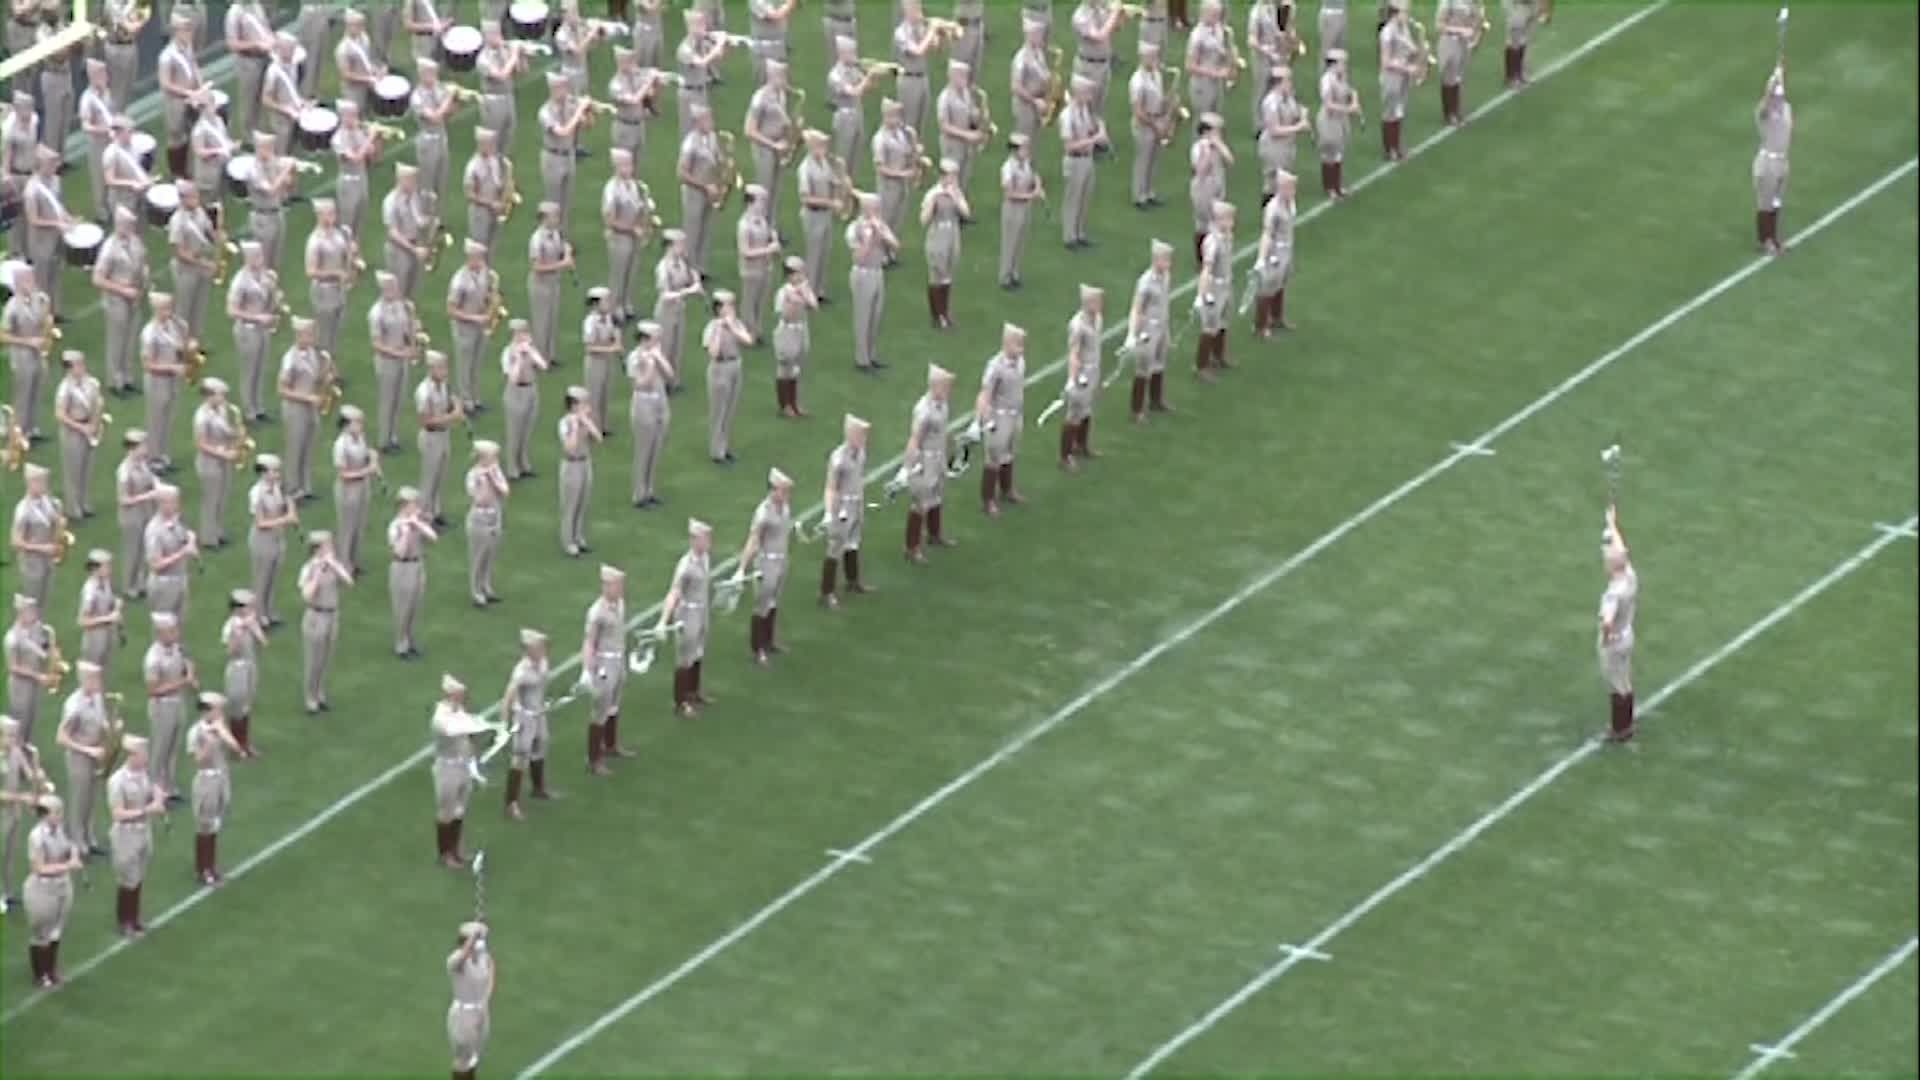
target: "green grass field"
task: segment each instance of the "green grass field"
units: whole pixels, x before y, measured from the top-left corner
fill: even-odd
[[[1498,46],[1476,58],[1466,128],[1440,136],[1433,83],[1407,123],[1411,161],[1383,173],[1371,122],[1347,160],[1351,201],[1327,208],[1304,163],[1292,335],[1257,344],[1236,324],[1226,380],[1204,388],[1176,357],[1173,416],[1132,428],[1118,388],[1103,400],[1093,440],[1107,455],[1073,478],[1052,468],[1052,428],[1028,432],[1020,479],[1031,502],[991,523],[976,511],[972,475],[952,486],[954,549],[923,570],[898,559],[900,508],[871,515],[866,560],[877,594],[822,613],[802,557],[780,623],[789,653],[767,672],[747,662],[744,614],[717,623],[706,683],[719,703],[694,723],[673,719],[663,671],[629,683],[622,735],[642,753],[604,781],[582,776],[582,713],[556,716],[558,801],[505,822],[498,778],[475,797],[466,844],[488,850],[487,906],[501,971],[486,1072],[1559,1072],[1911,1074],[1920,1064],[1913,958],[1807,1028],[1808,1020],[1915,935],[1917,819],[1916,542],[1875,528],[1912,521],[1917,483],[1917,18],[1911,4],[1820,4],[1795,12],[1792,81],[1798,121],[1785,257],[1757,266],[1751,231],[1752,108],[1773,50],[1773,6],[1562,4],[1532,54],[1535,86],[1497,98]],[[423,736],[442,669],[494,701],[521,625],[546,628],[570,652],[600,558],[628,569],[632,613],[650,618],[691,514],[716,523],[730,555],[774,463],[798,477],[810,508],[844,409],[873,419],[875,475],[890,475],[925,358],[958,369],[967,399],[1005,318],[1029,328],[1035,411],[1054,394],[1077,282],[1125,297],[1154,236],[1186,245],[1185,169],[1164,163],[1159,212],[1129,208],[1119,95],[1108,114],[1122,152],[1100,169],[1092,253],[1036,232],[1021,293],[993,289],[995,194],[979,175],[949,335],[927,330],[918,237],[888,284],[886,377],[855,378],[845,301],[816,315],[804,423],[774,418],[769,352],[752,353],[733,470],[706,462],[701,378],[676,403],[660,512],[629,509],[624,418],[599,456],[592,559],[559,554],[551,429],[566,378],[545,383],[538,479],[515,488],[496,609],[469,607],[458,530],[434,550],[422,664],[392,660],[382,571],[347,596],[330,715],[300,714],[297,631],[276,634],[254,732],[267,757],[238,767],[220,890],[194,886],[186,827],[162,838],[146,891],[149,934],[129,945],[113,937],[104,867],[68,926],[61,992],[29,994],[20,916],[9,917],[0,976],[0,1067],[10,1073],[436,1073],[446,1069],[444,955],[473,902],[472,880],[434,866]],[[1590,748],[1606,707],[1591,648],[1603,482],[1597,451],[1617,438],[1628,447],[1622,513],[1643,582],[1637,686],[1648,723],[1631,750]],[[245,577],[245,556],[229,548],[194,585],[193,651],[214,671],[217,597]],[[668,119],[654,126],[646,175],[674,218]],[[804,7],[795,68],[818,106],[821,35]],[[529,214],[509,230],[499,268],[520,310]],[[993,5],[996,112],[1018,13]],[[71,648],[78,565],[63,570],[53,611]],[[717,110],[737,130],[750,79],[737,63]],[[887,4],[862,7],[863,54],[881,55]],[[1356,82],[1377,119],[1372,47],[1359,47]],[[568,298],[564,370],[577,371],[578,309]],[[734,279],[730,227],[715,241],[715,278]],[[577,190],[598,195],[605,153],[585,161]],[[1244,86],[1227,117],[1246,159]],[[533,160],[530,83],[516,151]],[[1250,212],[1257,178],[1243,163],[1233,193]],[[75,319],[68,340],[97,350],[98,326]],[[347,332],[362,355],[367,285]],[[576,223],[589,282],[601,247]],[[1058,190],[1057,140],[1038,154]],[[447,270],[419,293],[438,311]]]

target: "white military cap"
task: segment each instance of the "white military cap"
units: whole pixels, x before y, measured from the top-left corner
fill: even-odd
[[[316,197],[310,201],[316,212],[324,210],[330,211],[337,210],[337,204],[334,199],[325,197]]]
[[[1022,23],[1023,33],[1030,34],[1036,32],[1047,30],[1047,23],[1039,19],[1026,17],[1023,16]]]
[[[1138,48],[1138,55],[1142,57],[1157,57],[1161,51],[1159,45],[1150,41],[1140,41]]]
[[[603,564],[599,571],[599,578],[602,584],[610,584],[623,582],[626,575],[623,571],[610,565]]]
[[[100,665],[95,662],[83,659],[76,662],[75,668],[81,675],[94,674],[99,674],[102,670]]]
[[[766,188],[758,183],[747,183],[743,189],[746,196],[749,198],[757,201],[765,198],[767,194]]]
[[[589,393],[585,386],[572,385],[566,388],[564,397],[570,401],[577,402],[586,401],[589,397]]]
[[[808,128],[803,131],[803,137],[809,145],[820,144],[827,144],[830,140],[830,135],[826,132],[818,129]]]
[[[837,50],[845,51],[857,49],[858,43],[854,37],[846,35],[836,35],[834,39],[834,44]]]
[[[19,729],[19,721],[9,715],[0,715],[0,731],[10,735],[17,734]]]
[[[1234,204],[1221,200],[1215,200],[1210,206],[1211,214],[1215,217],[1234,217],[1238,210]]]
[[[64,803],[60,796],[50,793],[40,795],[36,805],[42,810],[50,814],[63,813]]]
[[[806,269],[806,263],[804,257],[795,255],[786,257],[783,261],[783,268],[790,273],[804,273]]]
[[[662,329],[657,321],[649,319],[640,321],[636,325],[636,331],[641,337],[652,338],[657,337]]]
[[[610,288],[603,286],[595,286],[588,289],[586,294],[588,299],[597,302],[603,302],[611,297],[612,294]]]
[[[948,69],[950,73],[961,74],[970,74],[972,69],[970,64],[964,61],[956,59],[951,59],[948,64]]]
[[[311,330],[315,328],[315,323],[312,318],[299,316],[295,316],[290,319],[290,324],[293,330],[297,333],[303,331]]]
[[[703,117],[711,117],[711,108],[703,104],[695,104],[689,107],[689,114],[696,119]]]
[[[97,547],[89,550],[86,555],[86,562],[93,564],[109,563],[113,557],[111,552],[106,549]]]
[[[634,49],[628,47],[616,45],[613,49],[614,59],[618,62],[634,57],[636,54]]]
[[[291,33],[284,31],[279,31],[274,34],[274,43],[277,45],[284,45],[290,47],[298,46],[298,39]]]
[[[1026,134],[1018,132],[1014,132],[1009,135],[1007,142],[1014,147],[1024,147],[1030,144],[1030,138]]]
[[[530,647],[544,642],[548,639],[545,634],[530,628],[524,628],[519,631],[519,641],[523,647]]]
[[[509,321],[509,326],[510,330],[516,333],[521,333],[530,332],[530,322],[524,318],[514,318]]]
[[[250,133],[251,141],[256,145],[264,143],[270,145],[275,143],[275,135],[270,132],[256,130]]]
[[[466,255],[485,255],[487,251],[486,243],[470,238],[464,241],[463,250]]]
[[[216,377],[207,377],[202,384],[202,392],[204,397],[216,394],[224,394],[229,392],[229,387],[225,381]]]
[[[244,257],[264,254],[264,246],[258,241],[249,239],[239,242],[239,246]]]
[[[1283,168],[1276,168],[1273,173],[1273,178],[1277,184],[1297,184],[1297,175]]]
[[[764,63],[765,69],[770,73],[784,73],[788,70],[788,66],[785,62],[769,58]]]
[[[479,25],[483,33],[502,33],[502,22],[498,19],[483,19]]]
[[[224,708],[228,701],[224,694],[213,691],[206,691],[198,694],[198,704],[203,708],[209,709],[218,708]]]
[[[862,209],[874,207],[881,205],[881,200],[879,195],[874,192],[866,192],[862,191],[856,193],[859,205]]]
[[[131,130],[134,126],[131,117],[125,114],[114,114],[109,121],[110,130]],[[13,103],[19,107],[22,103],[22,95],[16,94]],[[32,97],[25,97],[26,103],[31,107]]]
[[[719,289],[714,291],[711,295],[714,302],[723,304],[735,302],[736,297],[732,291],[724,289]]]
[[[609,156],[611,160],[617,163],[630,163],[633,159],[632,153],[629,149],[621,147],[612,147],[609,152]]]
[[[123,446],[132,447],[142,445],[146,442],[146,434],[143,429],[135,428],[130,428],[123,435],[122,440]]]
[[[60,152],[46,146],[37,146],[34,154],[36,161],[50,164],[61,160]]]
[[[497,132],[493,129],[489,127],[479,126],[474,129],[474,136],[477,142],[494,142],[497,138]]]
[[[172,305],[174,299],[172,294],[165,291],[156,290],[149,292],[148,296],[150,303],[156,306]]]
[[[188,14],[177,10],[171,13],[169,20],[171,28],[175,30],[186,29],[191,29],[193,25],[192,17]]]
[[[265,470],[277,470],[282,468],[282,460],[278,455],[271,453],[262,453],[257,456],[255,460],[258,467]]]
[[[169,483],[159,483],[153,488],[158,498],[178,498],[180,494],[179,486]],[[44,476],[45,469],[41,469]],[[29,472],[29,478],[33,474]]]
[[[1084,302],[1088,300],[1102,297],[1104,294],[1104,289],[1096,286],[1084,284],[1079,286],[1079,297]]]
[[[307,539],[309,547],[318,547],[332,542],[332,533],[328,530],[314,530],[308,534]]]
[[[474,441],[472,448],[475,455],[497,455],[500,450],[500,446],[497,442],[487,439],[478,439]]]
[[[229,595],[230,603],[239,606],[252,606],[256,599],[251,589],[239,588],[231,591]]]
[[[539,203],[537,208],[539,213],[544,216],[551,215],[558,215],[561,209],[558,201],[544,200]]]
[[[403,485],[395,493],[397,501],[407,503],[417,502],[421,496],[418,489],[410,485]]]
[[[1175,251],[1171,244],[1155,238],[1150,245],[1150,254],[1154,257],[1170,257]]]
[[[1406,10],[1406,0],[1388,0],[1388,8],[1392,11],[1402,11]]]
[[[149,741],[147,737],[133,734],[125,734],[121,740],[123,749],[128,752],[144,752],[148,749]]]
[[[546,77],[546,82],[549,88],[560,87],[566,87],[570,84],[565,74],[556,71],[548,73]]]
[[[26,109],[30,109],[34,108],[35,100],[31,94],[16,91],[12,97],[12,103],[15,108]]]
[[[443,673],[440,684],[442,694],[452,694],[465,692],[466,686],[450,673]]]
[[[364,421],[364,411],[356,405],[350,404],[343,404],[338,411],[341,419],[349,421]]]
[[[113,222],[117,225],[129,225],[137,223],[139,218],[135,212],[123,206],[115,209]]]
[[[685,241],[685,235],[684,231],[678,228],[668,228],[662,231],[662,236],[665,241],[669,243],[678,243]]]
[[[37,599],[29,595],[21,594],[15,594],[12,600],[12,608],[17,613],[30,609],[37,609],[39,605]]]
[[[1224,118],[1217,112],[1208,111],[1202,114],[1198,119],[1200,124],[1212,129],[1216,129],[1224,126]]]
[[[1017,338],[1024,339],[1026,335],[1026,331],[1021,327],[1015,324],[1009,323],[1003,323],[1002,333],[1004,338]]]
[[[151,623],[155,629],[170,629],[178,626],[178,617],[170,612],[152,612]]]
[[[953,381],[953,373],[937,364],[930,363],[928,367],[928,378],[929,384]]]
[[[401,178],[417,177],[418,172],[418,168],[411,164],[403,162],[396,164],[395,169],[396,177]]]
[[[688,523],[688,537],[696,537],[710,535],[712,530],[710,525],[698,519],[689,518]]]
[[[420,58],[415,61],[415,66],[417,71],[425,73],[437,73],[439,66],[438,62],[430,58]]]
[[[900,101],[892,98],[883,98],[881,104],[883,114],[898,114],[902,112],[903,107]]]
[[[769,469],[768,478],[768,485],[776,487],[789,487],[793,484],[791,478],[777,467]]]
[[[870,423],[857,415],[850,413],[843,415],[843,431],[866,430],[870,428]]]
[[[437,364],[442,365],[447,363],[448,357],[443,351],[430,349],[425,352],[425,359],[430,367]]]
[[[336,111],[343,117],[357,117],[360,111],[358,104],[350,100],[342,99],[336,102]]]
[[[1330,63],[1337,62],[1344,62],[1348,56],[1347,50],[1335,48],[1327,50],[1324,55],[1326,61]]]
[[[24,469],[25,476],[27,480],[44,479],[50,476],[50,472],[45,466],[34,463],[28,463]]]
[[[955,159],[943,157],[939,163],[939,169],[942,174],[958,174],[960,168],[959,164]]]
[[[361,12],[350,7],[346,12],[344,17],[346,22],[350,25],[364,25],[365,21],[365,15]]]
[[[82,351],[73,349],[68,349],[63,352],[62,357],[64,363],[70,366],[76,363],[84,362],[86,356]]]

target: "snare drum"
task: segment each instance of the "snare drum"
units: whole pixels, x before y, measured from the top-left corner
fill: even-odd
[[[105,238],[105,231],[100,225],[90,222],[81,222],[67,229],[63,237],[65,258],[68,264],[89,271],[93,268]]]
[[[483,45],[483,37],[480,31],[474,27],[465,25],[456,25],[445,31],[440,38],[439,49],[440,60],[451,72],[472,72],[477,67],[477,59]]]
[[[301,148],[315,152],[326,152],[330,147],[332,138],[339,126],[338,114],[332,109],[315,105],[302,110],[297,123],[297,140]]]
[[[168,182],[155,184],[147,189],[145,196],[146,219],[150,225],[163,229],[168,226],[175,211],[179,208],[180,202],[179,190],[175,183]]]
[[[548,4],[534,0],[517,0],[508,7],[508,36],[518,39],[532,41],[547,37],[552,25],[551,11]]]
[[[229,192],[233,197],[243,199],[249,197],[251,190],[251,183],[255,172],[256,158],[251,153],[236,155],[227,162],[225,169],[226,184]]]
[[[152,171],[156,160],[158,141],[156,137],[146,131],[134,131],[131,136],[130,142],[131,148],[144,170]]]
[[[407,113],[412,86],[409,80],[402,75],[390,74],[376,81],[373,88],[373,98],[370,110],[377,116],[388,118],[401,118]]]
[[[10,259],[5,261],[0,261],[0,302],[11,298],[14,292],[14,283],[17,272],[22,271],[31,271],[31,264],[24,260]]]

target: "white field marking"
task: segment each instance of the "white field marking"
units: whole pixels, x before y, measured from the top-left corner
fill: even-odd
[[[1330,954],[1316,949],[1290,944],[1282,944],[1278,948],[1281,953],[1297,960],[1313,960],[1323,962],[1329,962],[1333,959]]]
[[[1879,530],[1892,536],[1913,539],[1920,538],[1920,530],[1917,530],[1911,522],[1904,526],[1897,526],[1884,523],[1876,523],[1874,527]]]
[[[431,757],[430,744],[346,794],[226,873],[226,888]],[[1532,80],[1537,86],[1668,5],[1672,0],[1660,0],[1631,14],[1538,71]],[[80,979],[141,938],[120,939],[63,975],[63,985]],[[160,928],[207,900],[216,890],[201,887],[149,921],[149,929]],[[36,1007],[50,992],[37,990],[23,997],[0,1014],[1,1026]],[[1463,129],[1444,127],[1406,152],[1406,160],[1412,160]],[[1063,370],[1068,358],[1064,354],[1050,364],[1030,372],[1025,382],[1029,386]],[[1513,100],[1517,93],[1505,89],[1469,115],[1475,120]],[[866,478],[869,484],[889,476],[902,462],[897,456],[870,470]],[[1338,204],[1324,200],[1300,214],[1296,226],[1304,226]],[[1387,174],[1394,166],[1381,165],[1368,173],[1348,190],[1354,194]],[[657,618],[661,607],[656,603],[629,619],[629,631]],[[552,668],[552,676],[561,677],[579,666],[577,651]],[[1123,338],[1126,329],[1124,320],[1104,333],[1103,345]],[[1171,291],[1172,300],[1192,293],[1197,286],[1197,276]],[[1250,243],[1233,252],[1235,264],[1254,255],[1258,243]],[[796,515],[796,521],[817,517],[825,507],[818,503]],[[732,569],[737,560],[731,557],[712,568],[717,577]],[[971,421],[970,411],[950,424],[950,432],[958,432]],[[846,865],[844,861],[829,864],[820,881]],[[497,702],[479,714],[489,719],[497,710]],[[793,893],[777,903],[782,907],[803,893]],[[753,927],[745,924],[735,931],[742,936]],[[733,943],[725,939],[715,953]],[[807,891],[819,884],[809,879]],[[710,956],[697,958],[703,964]]]
[[[871,864],[873,860],[868,856],[862,853],[846,851],[839,849],[829,848],[824,852],[834,859],[836,863],[842,863],[850,861]]]
[[[1607,744],[1601,737],[1591,737],[1439,847],[1342,914],[1304,944],[1304,949],[1320,949],[1388,900],[1421,879]],[[1883,534],[1762,617],[1754,624],[1679,675],[1644,702],[1638,710],[1639,719],[1651,716],[1667,701],[1857,569],[1895,541],[1895,537]],[[1159,1046],[1126,1074],[1129,1080],[1145,1077],[1172,1056],[1296,966],[1301,957],[1291,954],[1254,977],[1183,1030]],[[1920,518],[1909,517],[1909,526]]]
[[[1878,981],[1913,956],[1920,943],[1920,938],[1910,937],[1907,941],[1885,957],[1871,969],[1840,992],[1777,1043],[1770,1046],[1755,1044],[1749,1048],[1759,1056],[1734,1075],[1733,1080],[1751,1080],[1782,1057],[1793,1057],[1792,1048],[1824,1024],[1842,1009],[1867,991]]]
[[[1493,448],[1477,443],[1464,443],[1455,441],[1449,444],[1452,449],[1463,454],[1471,456],[1495,456],[1496,452]]]

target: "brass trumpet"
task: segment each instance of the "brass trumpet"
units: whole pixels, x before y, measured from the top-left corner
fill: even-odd
[[[617,107],[613,104],[589,97],[584,97],[583,104],[586,108],[599,115],[610,116],[617,114]]]
[[[479,91],[454,83],[446,82],[442,84],[456,100],[465,103],[478,102],[482,96]]]
[[[363,125],[369,133],[377,138],[398,141],[402,141],[408,138],[407,132],[397,126],[370,121]]]
[[[901,65],[892,61],[876,58],[861,58],[857,61],[866,75],[878,74],[897,77],[902,73],[903,69]]]
[[[952,38],[957,38],[964,35],[964,28],[961,24],[954,20],[935,17],[927,17],[927,22],[931,31],[936,35]]]

